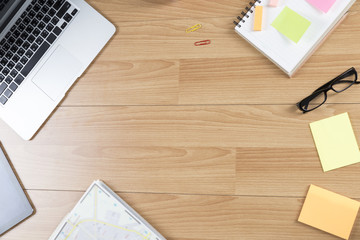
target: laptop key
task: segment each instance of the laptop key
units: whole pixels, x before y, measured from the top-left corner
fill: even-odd
[[[20,37],[21,37],[22,40],[26,40],[26,38],[30,35],[26,32],[23,32]]]
[[[19,72],[15,70],[17,69],[13,69],[10,74],[10,76],[14,78],[15,76],[16,78],[16,76],[18,73]]]
[[[20,38],[16,40],[15,44],[19,47],[23,44],[24,41]]]
[[[56,26],[54,30],[53,29],[53,34],[54,32],[57,36],[61,34],[60,33],[63,31],[58,27]]]
[[[5,79],[5,81],[8,85],[9,84],[13,81],[13,78],[9,76]],[[1,93],[0,92],[0,94],[1,94]]]
[[[20,32],[21,31],[22,32],[26,27],[23,23],[21,23],[18,28]]]
[[[25,25],[28,25],[30,23],[31,19],[27,17],[25,17],[23,21]]]
[[[63,18],[65,21],[70,22],[72,20],[72,16],[69,14],[67,12]]]
[[[59,22],[59,18],[55,17],[50,21],[55,25]]]
[[[11,59],[13,55],[13,53],[11,52],[7,52],[5,56],[7,59]]]
[[[40,21],[43,19],[44,15],[42,12],[39,12],[36,16],[36,18]]]
[[[2,72],[6,77],[9,73],[11,71],[6,67],[5,67]]]
[[[46,28],[50,33],[54,28],[54,25],[50,23],[49,23]]]
[[[24,78],[24,77],[19,74],[14,80],[14,82],[18,85],[19,85],[23,82]]]
[[[0,62],[1,65],[5,66],[8,62],[9,61],[5,58],[3,58]]]
[[[15,54],[12,59],[14,62],[18,62],[20,59],[19,55]]]
[[[14,92],[16,91],[18,87],[15,83],[10,83],[12,84],[8,87]]]
[[[4,82],[2,84],[1,82],[0,89],[0,95],[4,92],[8,85]]]
[[[14,53],[17,52],[17,50],[20,48],[15,45],[13,45],[10,50]]]
[[[5,78],[5,76],[4,75],[0,73],[0,82],[2,82]]]
[[[46,42],[44,42],[37,51],[34,55],[24,67],[22,71],[21,72],[22,75],[26,77],[31,71],[37,63],[49,48],[50,46],[51,45]]]
[[[72,5],[68,2],[65,2],[61,8],[58,12],[56,16],[59,18],[62,18],[67,11],[71,6]]]
[[[30,47],[30,43],[27,41],[25,42],[24,42],[22,46],[24,49],[28,49]]]
[[[24,57],[22,57],[20,61],[22,64],[26,64],[28,61],[28,57],[27,59],[24,55]]]
[[[57,10],[59,10],[62,5],[64,4],[65,0],[57,0],[53,7]]]
[[[74,9],[71,13],[72,17],[73,16],[79,11],[76,9]]]
[[[43,39],[40,35],[36,40],[35,42],[39,45],[41,45],[44,40]]]
[[[49,32],[46,30],[44,30],[41,34],[42,37],[45,38],[49,35]],[[41,38],[41,37],[40,36],[40,38]]]
[[[13,94],[12,91],[11,91],[8,89],[6,89],[6,91],[4,93],[5,96],[9,99],[12,95]]]
[[[52,18],[56,13],[57,12],[53,9],[50,9],[48,13]]]
[[[49,7],[52,7],[54,3],[54,0],[47,0],[46,3]]]
[[[26,57],[31,58],[34,53],[30,50],[28,50],[25,54]]]
[[[24,66],[20,63],[19,63],[15,66],[15,70],[16,68],[19,72],[23,67]]]
[[[48,15],[46,15],[43,20],[45,23],[49,23],[51,19]]]
[[[0,103],[3,105],[5,105],[7,101],[7,98],[5,96],[1,96],[0,99]]]
[[[17,53],[21,56],[24,55],[25,51],[23,48],[20,48]]]
[[[29,43],[30,42],[34,42],[36,38],[34,35],[30,35],[28,38]]]
[[[9,63],[7,65],[8,68],[11,69],[15,66],[15,63],[13,61],[9,61]]]
[[[56,36],[52,33],[51,33],[46,40],[51,44],[56,40]]]
[[[36,13],[37,12],[41,9],[41,6],[38,4],[36,4],[33,9]]]
[[[61,24],[61,29],[65,29],[65,28],[67,25],[66,21],[65,23],[64,21],[62,25]]]
[[[46,26],[47,25],[43,22],[40,22],[38,26],[39,29],[41,30],[45,28]]]
[[[33,32],[34,36],[37,37],[40,33],[41,32],[37,27]]]
[[[38,48],[39,46],[35,43],[33,43],[30,48],[31,48],[31,50],[35,52]]]
[[[45,5],[45,6],[42,7],[41,11],[45,14],[48,12],[49,8],[49,7]]]

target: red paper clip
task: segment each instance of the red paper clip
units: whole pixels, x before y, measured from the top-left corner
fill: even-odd
[[[211,42],[211,40],[202,40],[204,41],[199,41],[194,43],[195,46],[209,45]]]

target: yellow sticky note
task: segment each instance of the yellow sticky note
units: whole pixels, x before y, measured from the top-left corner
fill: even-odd
[[[332,192],[310,184],[310,187],[301,211],[298,221],[311,226],[345,239],[349,238],[353,226],[360,206],[359,202],[354,200]]]
[[[311,123],[310,124],[311,130],[322,166],[324,172],[335,169],[352,164],[360,162],[360,154],[358,145],[352,127],[348,114],[347,112],[342,114],[338,115],[325,119]]]
[[[283,10],[272,23],[271,25],[281,33],[292,41],[296,43],[300,42],[299,41],[305,33],[310,26],[311,22],[293,10],[287,7],[286,6]]]
[[[254,30],[257,31],[261,31],[262,29],[262,21],[263,11],[263,7],[261,6],[257,6],[255,7],[254,24]]]

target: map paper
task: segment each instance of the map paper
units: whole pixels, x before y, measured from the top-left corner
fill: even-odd
[[[99,181],[92,184],[92,185],[69,215],[65,219],[50,239],[53,240],[166,240],[131,208],[122,199],[121,201],[113,196],[114,192],[108,192],[107,189],[100,186]]]

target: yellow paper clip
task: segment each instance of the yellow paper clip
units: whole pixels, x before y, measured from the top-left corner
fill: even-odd
[[[186,33],[194,32],[195,31],[201,28],[203,26],[201,24],[197,24],[193,26],[187,29],[186,28]]]

